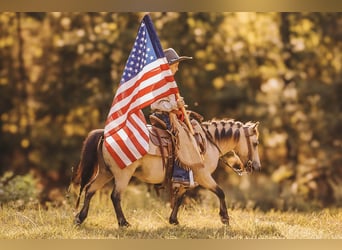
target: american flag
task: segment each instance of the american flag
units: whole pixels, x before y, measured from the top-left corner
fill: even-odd
[[[105,146],[120,168],[124,168],[140,158],[148,152],[149,146],[149,138],[145,119],[141,109],[146,107],[161,98],[178,93],[178,88],[175,81],[164,54],[159,40],[149,15],[145,15],[140,25],[135,42],[125,66],[123,74],[106,121],[104,134],[105,136]]]

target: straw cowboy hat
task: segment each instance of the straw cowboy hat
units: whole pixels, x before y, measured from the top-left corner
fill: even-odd
[[[181,62],[180,61],[192,59],[192,57],[184,56],[179,56],[176,51],[172,48],[169,48],[164,50],[164,53],[168,61],[169,65],[171,65],[177,62]]]

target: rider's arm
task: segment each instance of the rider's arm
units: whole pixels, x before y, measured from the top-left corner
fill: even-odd
[[[155,111],[162,111],[169,112],[173,111],[178,110],[178,105],[174,95],[170,95],[170,96],[163,98],[151,104],[151,109]]]

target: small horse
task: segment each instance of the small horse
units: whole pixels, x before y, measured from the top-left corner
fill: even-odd
[[[83,145],[80,162],[72,179],[72,185],[81,187],[76,207],[78,207],[80,196],[85,188],[85,195],[83,207],[75,217],[75,222],[78,226],[86,219],[88,212],[91,199],[97,190],[101,189],[103,186],[114,178],[114,186],[111,196],[119,227],[130,226],[124,215],[121,206],[121,196],[127,187],[133,175],[144,182],[154,184],[159,184],[163,182],[165,177],[165,168],[163,168],[162,157],[154,155],[147,154],[124,169],[120,169],[104,145],[101,141],[103,137],[103,129],[98,129],[90,132]],[[247,172],[251,172],[256,170],[260,170],[261,166],[258,153],[258,123],[253,123],[249,122],[245,124],[232,120],[215,121],[203,122],[201,125],[197,124],[201,129],[201,136],[206,138],[206,149],[203,156],[204,162],[204,167],[193,170],[194,178],[195,182],[201,186],[211,191],[219,198],[220,204],[220,209],[219,213],[222,223],[229,224],[229,218],[225,201],[225,195],[222,189],[218,185],[211,175],[217,167],[219,158],[230,151],[235,150],[239,155],[245,164]],[[175,196],[171,214],[169,218],[169,224],[179,224],[177,217],[179,207],[187,190],[183,188],[177,190]],[[241,164],[239,157],[234,163],[238,165]]]

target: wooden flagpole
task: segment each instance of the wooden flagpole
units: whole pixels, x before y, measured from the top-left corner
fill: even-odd
[[[186,110],[183,104],[180,108],[180,109],[182,112],[183,113],[185,122],[189,129],[192,134],[193,136],[194,134],[193,128],[191,124],[188,116],[186,112]],[[177,101],[181,98],[179,93],[176,94]]]

